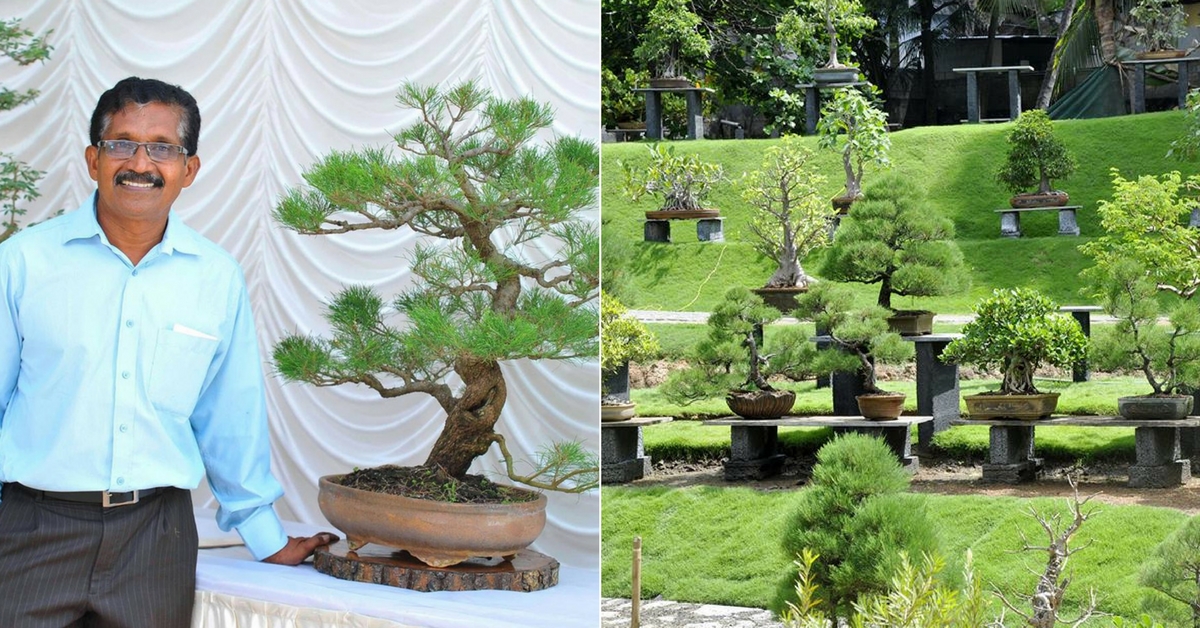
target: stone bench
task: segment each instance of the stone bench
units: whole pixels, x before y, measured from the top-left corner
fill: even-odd
[[[671,417],[636,417],[627,421],[609,422],[601,422],[601,481],[605,484],[623,483],[643,478],[650,470],[652,460],[644,455],[643,437],[642,428],[649,425],[670,422]]]
[[[1058,210],[1059,226],[1058,235],[1079,236],[1080,232],[1076,219],[1076,211],[1083,206],[1065,205],[1063,206],[1016,208],[1006,208],[993,210],[1001,215],[1000,235],[1004,237],[1021,237],[1020,224],[1020,213],[1025,212]]]
[[[908,471],[915,472],[919,465],[918,459],[911,451],[910,427],[914,425],[932,421],[932,416],[903,416],[895,420],[867,420],[860,416],[787,416],[776,419],[746,419],[731,417],[702,421],[704,426],[728,427],[731,431],[731,456],[724,463],[724,476],[726,480],[760,479],[779,474],[786,456],[778,449],[778,427],[832,427],[836,433],[849,432],[862,433],[879,437],[885,441]]]
[[[1063,416],[1029,421],[1005,419],[963,419],[952,421],[951,425],[989,425],[989,461],[983,465],[983,481],[1016,484],[1035,480],[1042,471],[1042,459],[1034,457],[1034,430],[1039,427],[1068,426],[1101,427],[1135,427],[1135,464],[1129,468],[1129,486],[1137,488],[1168,488],[1186,483],[1191,477],[1191,463],[1181,452],[1180,429],[1200,427],[1200,416],[1177,420],[1129,420],[1122,417]]]
[[[1017,66],[1002,66],[953,68],[952,72],[966,74],[967,82],[967,122],[972,123],[977,123],[981,121],[981,115],[979,101],[978,74],[983,73],[1002,73],[1007,74],[1008,81],[1009,109],[1009,120],[1016,120],[1022,112],[1021,99],[1021,91],[1018,76],[1020,72],[1033,72],[1034,68],[1027,65],[1019,65]]]
[[[648,242],[671,243],[671,232],[670,221],[677,220],[697,220],[697,239],[701,242],[723,242],[723,217],[711,215],[712,211],[706,211],[702,213],[690,211],[657,211],[646,212],[647,216],[644,225],[644,240]]]

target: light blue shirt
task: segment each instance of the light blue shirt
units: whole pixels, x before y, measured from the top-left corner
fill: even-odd
[[[195,489],[205,473],[220,505],[216,520],[223,530],[235,527],[256,559],[270,556],[286,544],[287,538],[271,504],[284,493],[270,471],[269,439],[261,362],[244,279],[235,258],[170,215],[163,239],[136,266],[106,238],[96,219],[94,195],[76,211],[19,232],[0,246],[0,480],[49,491],[126,491],[165,486]]]

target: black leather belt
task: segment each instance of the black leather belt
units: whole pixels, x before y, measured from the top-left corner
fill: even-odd
[[[160,488],[151,488],[119,493],[103,491],[58,492],[38,490],[16,483],[10,485],[20,488],[28,494],[36,498],[48,499],[100,505],[104,508],[130,505],[138,503],[142,499],[155,494],[164,489]]]

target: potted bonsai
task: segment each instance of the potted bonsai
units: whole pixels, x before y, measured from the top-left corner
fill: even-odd
[[[732,287],[708,317],[708,336],[697,344],[686,369],[673,371],[659,390],[672,403],[684,405],[723,394],[731,411],[744,418],[753,419],[776,418],[789,413],[795,401],[795,392],[775,388],[767,381],[772,375],[781,374],[796,380],[810,375],[802,363],[785,361],[794,353],[784,351],[774,355],[766,355],[762,349],[760,330],[780,317],[780,313],[744,287]]]
[[[827,253],[821,275],[834,281],[879,284],[877,305],[892,313],[888,319],[891,329],[903,335],[931,334],[934,313],[923,310],[897,310],[893,305],[893,296],[936,296],[949,294],[965,289],[970,282],[963,263],[963,255],[955,243],[953,222],[938,213],[929,211],[920,188],[908,178],[889,175],[870,186],[852,214],[843,223]]]
[[[992,296],[981,301],[975,308],[976,318],[962,327],[963,336],[950,342],[942,353],[941,359],[947,363],[970,364],[982,370],[999,369],[1002,378],[1000,389],[995,392],[964,396],[970,418],[982,419],[1001,418],[1036,419],[1048,417],[1057,406],[1058,393],[1041,394],[1036,388],[1032,377],[1043,363],[1068,369],[1086,356],[1087,340],[1077,322],[1068,315],[1057,312],[1057,306],[1048,298],[1031,288],[996,289]]]
[[[826,330],[830,350],[817,350],[806,344],[812,371],[827,373],[835,371],[857,373],[862,377],[864,394],[857,396],[860,412],[864,418],[876,420],[896,419],[900,416],[906,395],[878,388],[876,368],[879,363],[899,363],[911,357],[914,348],[889,329],[887,319],[889,311],[879,306],[856,309],[852,308],[853,294],[846,286],[824,281],[798,299],[799,305],[795,312],[797,318],[813,320],[817,329]]]
[[[1094,286],[1104,310],[1118,320],[1110,333],[1098,334],[1093,340],[1092,362],[1099,368],[1109,371],[1142,372],[1153,391],[1147,395],[1118,397],[1118,414],[1129,419],[1182,419],[1189,415],[1193,406],[1192,388],[1200,379],[1200,312],[1192,304],[1180,301],[1170,308],[1167,325],[1159,325],[1158,318],[1164,313],[1156,296],[1156,287],[1141,264],[1130,260],[1121,260],[1106,267],[1104,273],[1093,273],[1099,284]]]
[[[629,362],[648,359],[657,353],[659,349],[657,340],[642,323],[628,315],[626,308],[617,299],[602,291],[601,296],[600,341],[602,381],[601,421],[618,421],[627,420],[635,416],[635,405],[629,395]]]
[[[812,40],[818,39],[822,30],[828,45],[828,56],[825,64],[813,70],[814,80],[820,84],[853,83],[858,77],[858,67],[842,64],[839,58],[839,30],[851,38],[863,35],[875,26],[876,21],[867,15],[863,6],[859,0],[822,0],[814,5],[819,14],[815,23],[806,20],[793,10],[783,15],[777,28],[781,38],[785,40],[797,41],[802,38]]]
[[[397,101],[417,111],[416,121],[395,135],[401,156],[381,147],[330,153],[306,171],[306,187],[288,190],[272,213],[279,224],[300,234],[331,235],[378,228],[425,238],[412,254],[411,270],[420,279],[391,302],[364,285],[347,287],[330,299],[326,315],[331,331],[325,336],[294,333],[275,344],[274,367],[285,380],[321,386],[360,384],[387,398],[428,394],[442,411],[427,418],[444,426],[423,464],[411,468],[391,465],[320,478],[319,504],[326,518],[345,533],[352,550],[370,542],[404,550],[428,565],[441,568],[476,556],[513,557],[537,537],[545,523],[545,494],[501,485],[468,473],[473,461],[495,445],[503,457],[508,479],[536,489],[581,492],[598,486],[598,458],[575,442],[550,444],[533,461],[534,471],[522,474],[505,438],[495,430],[508,394],[502,362],[513,360],[594,358],[597,349],[598,237],[595,227],[579,215],[596,204],[599,153],[593,142],[561,136],[542,146],[532,139],[554,121],[551,106],[526,98],[503,100],[470,81],[445,88],[404,83]],[[543,245],[531,255],[527,243]]]
[[[1185,56],[1185,51],[1176,49],[1180,41],[1187,33],[1187,14],[1180,3],[1175,0],[1141,0],[1128,12],[1134,23],[1124,26],[1125,30],[1132,34],[1136,42],[1142,49],[1135,55],[1140,59],[1169,59]]]
[[[658,210],[645,211],[645,217],[650,220],[691,219],[714,218],[719,216],[719,210],[704,207],[703,202],[716,184],[725,180],[722,166],[703,161],[694,154],[680,154],[671,146],[656,142],[649,147],[650,163],[645,167],[626,162],[618,162],[624,173],[623,191],[635,203],[648,194],[658,196],[663,200]]]
[[[785,136],[779,143],[766,149],[761,169],[744,175],[741,183],[743,199],[751,205],[751,218],[748,228],[756,251],[775,262],[776,269],[763,287],[754,290],[766,303],[784,312],[789,312],[796,307],[795,295],[805,291],[814,279],[805,272],[800,261],[811,252],[829,243],[828,225],[837,212],[819,196],[819,188],[826,180],[811,167],[812,151],[801,146],[797,136]]]
[[[848,212],[851,204],[861,196],[861,187],[865,164],[870,162],[885,167],[889,165],[888,155],[891,145],[887,130],[887,114],[874,105],[860,90],[853,88],[840,88],[835,90],[833,98],[822,108],[821,118],[818,123],[819,147],[840,151],[845,175],[845,188],[842,194],[831,201],[841,214]]]
[[[1076,169],[1076,162],[1064,145],[1055,135],[1052,123],[1047,113],[1039,108],[1021,113],[1008,137],[1008,150],[1005,162],[996,174],[996,179],[1015,195],[1009,201],[1013,208],[1064,206],[1069,202],[1068,193],[1051,188],[1052,180],[1069,177]],[[1036,191],[1029,191],[1036,186]]]
[[[633,51],[634,58],[652,69],[650,88],[684,88],[692,86],[692,81],[683,76],[686,70],[704,63],[711,49],[710,42],[696,30],[701,24],[700,18],[689,9],[688,0],[657,0],[647,19],[647,23],[639,44]]]

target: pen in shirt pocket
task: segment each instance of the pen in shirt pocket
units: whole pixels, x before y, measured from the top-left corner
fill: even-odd
[[[199,338],[216,341],[219,338],[177,323],[173,326],[172,331],[178,333]]]

